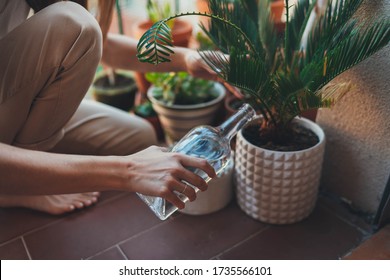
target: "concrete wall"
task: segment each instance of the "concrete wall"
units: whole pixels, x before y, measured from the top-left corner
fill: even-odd
[[[323,109],[318,113],[317,122],[324,128],[327,138],[327,142],[322,182],[322,188],[328,190],[348,199],[361,210],[374,213],[377,209],[390,173],[390,45],[365,61],[339,76],[335,81],[352,81],[353,89],[331,109]],[[359,11],[359,19],[371,20],[375,19],[380,15],[390,16],[390,0],[366,0]]]

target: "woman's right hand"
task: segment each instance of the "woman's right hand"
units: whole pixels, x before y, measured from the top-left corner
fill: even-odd
[[[185,204],[180,200],[175,192],[182,193],[192,201],[196,198],[196,194],[193,188],[187,186],[183,181],[195,186],[203,191],[207,189],[207,183],[199,176],[188,170],[187,168],[195,168],[203,170],[209,177],[214,178],[216,174],[212,166],[204,159],[192,157],[184,154],[167,152],[165,148],[153,146],[134,154],[127,156],[127,186],[131,191],[140,193],[146,195],[162,197],[173,204],[180,209],[183,209]]]

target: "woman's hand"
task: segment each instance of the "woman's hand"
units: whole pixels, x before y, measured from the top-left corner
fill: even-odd
[[[197,158],[178,153],[165,152],[164,148],[153,146],[142,151],[127,157],[128,161],[128,178],[127,183],[131,191],[138,192],[147,195],[162,197],[173,204],[180,209],[184,208],[184,203],[180,200],[175,192],[182,193],[192,201],[196,198],[196,194],[193,188],[186,185],[183,181],[195,186],[203,191],[207,189],[207,183],[199,176],[188,170],[189,167],[203,170],[209,177],[213,178],[217,175],[211,165],[204,159]]]
[[[219,81],[220,79],[216,73],[211,69],[210,68],[201,57],[198,51],[187,49],[186,54],[185,52],[184,58],[186,70],[189,74],[195,77],[200,78],[211,80]]]

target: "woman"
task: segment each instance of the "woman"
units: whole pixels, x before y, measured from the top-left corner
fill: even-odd
[[[183,48],[176,49],[171,63],[157,66],[140,63],[136,58],[136,41],[123,36],[107,34],[112,15],[114,0],[99,0],[98,24],[85,8],[87,1],[4,0],[0,5],[0,195],[0,207],[26,207],[54,214],[60,214],[91,205],[96,202],[100,190],[122,190],[163,197],[180,208],[185,207],[174,192],[182,192],[193,201],[196,196],[192,188],[185,188],[182,179],[204,190],[208,187],[205,181],[185,167],[201,168],[212,178],[216,173],[205,160],[172,153],[165,153],[164,149],[155,147],[156,138],[150,125],[143,120],[107,106],[93,102],[86,102],[83,98],[92,81],[97,66],[100,61],[111,67],[145,72],[152,71],[186,71],[196,76],[214,78],[212,73],[202,62],[196,51]],[[30,8],[34,8],[35,14],[27,19]]]

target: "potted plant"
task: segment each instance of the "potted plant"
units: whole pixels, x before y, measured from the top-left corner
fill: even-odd
[[[92,96],[98,101],[128,112],[133,108],[135,101],[135,97],[138,90],[134,77],[129,72],[121,71],[110,68],[105,68],[104,70],[100,67],[92,85]],[[118,0],[116,2],[116,7],[119,33],[123,34],[122,14]]]
[[[147,96],[152,103],[154,109],[157,113],[165,133],[167,142],[172,143],[180,139],[191,129],[196,126],[203,124],[215,124],[215,120],[225,95],[225,90],[223,86],[218,83],[202,79],[195,78],[184,72],[177,73],[147,73],[146,78],[152,85],[148,91]]]
[[[92,85],[92,94],[95,100],[128,112],[132,109],[134,105],[135,99],[138,89],[134,79],[130,73],[123,72],[117,71],[113,71],[111,68],[110,70],[100,71],[96,76]]]
[[[218,47],[221,52],[213,51],[200,52],[201,56],[222,79],[250,95],[252,104],[262,116],[239,132],[237,139],[235,170],[238,203],[245,212],[254,218],[268,223],[283,224],[296,222],[305,218],[310,214],[316,202],[324,150],[324,135],[322,129],[311,121],[299,118],[303,112],[317,108],[326,108],[331,106],[350,89],[350,83],[331,83],[335,77],[357,64],[388,44],[390,37],[390,19],[379,19],[370,24],[357,22],[353,16],[363,0],[341,0],[329,1],[325,8],[325,13],[317,16],[313,22],[308,20],[316,10],[317,1],[301,0],[294,6],[289,6],[290,1],[285,0],[286,14],[286,22],[283,39],[276,36],[275,25],[270,14],[270,1],[243,0],[235,2],[233,6],[221,5],[217,0],[210,0],[210,14],[205,15],[197,13],[192,14],[211,18],[210,30],[204,30]],[[139,41],[139,60],[147,62],[158,63],[169,60],[169,30],[165,23],[169,18],[154,25]],[[311,144],[306,143],[295,152],[295,143],[286,148],[286,142],[301,138],[316,140]],[[152,39],[165,37],[164,46],[161,41]],[[177,15],[171,18],[179,17],[185,15]]]

